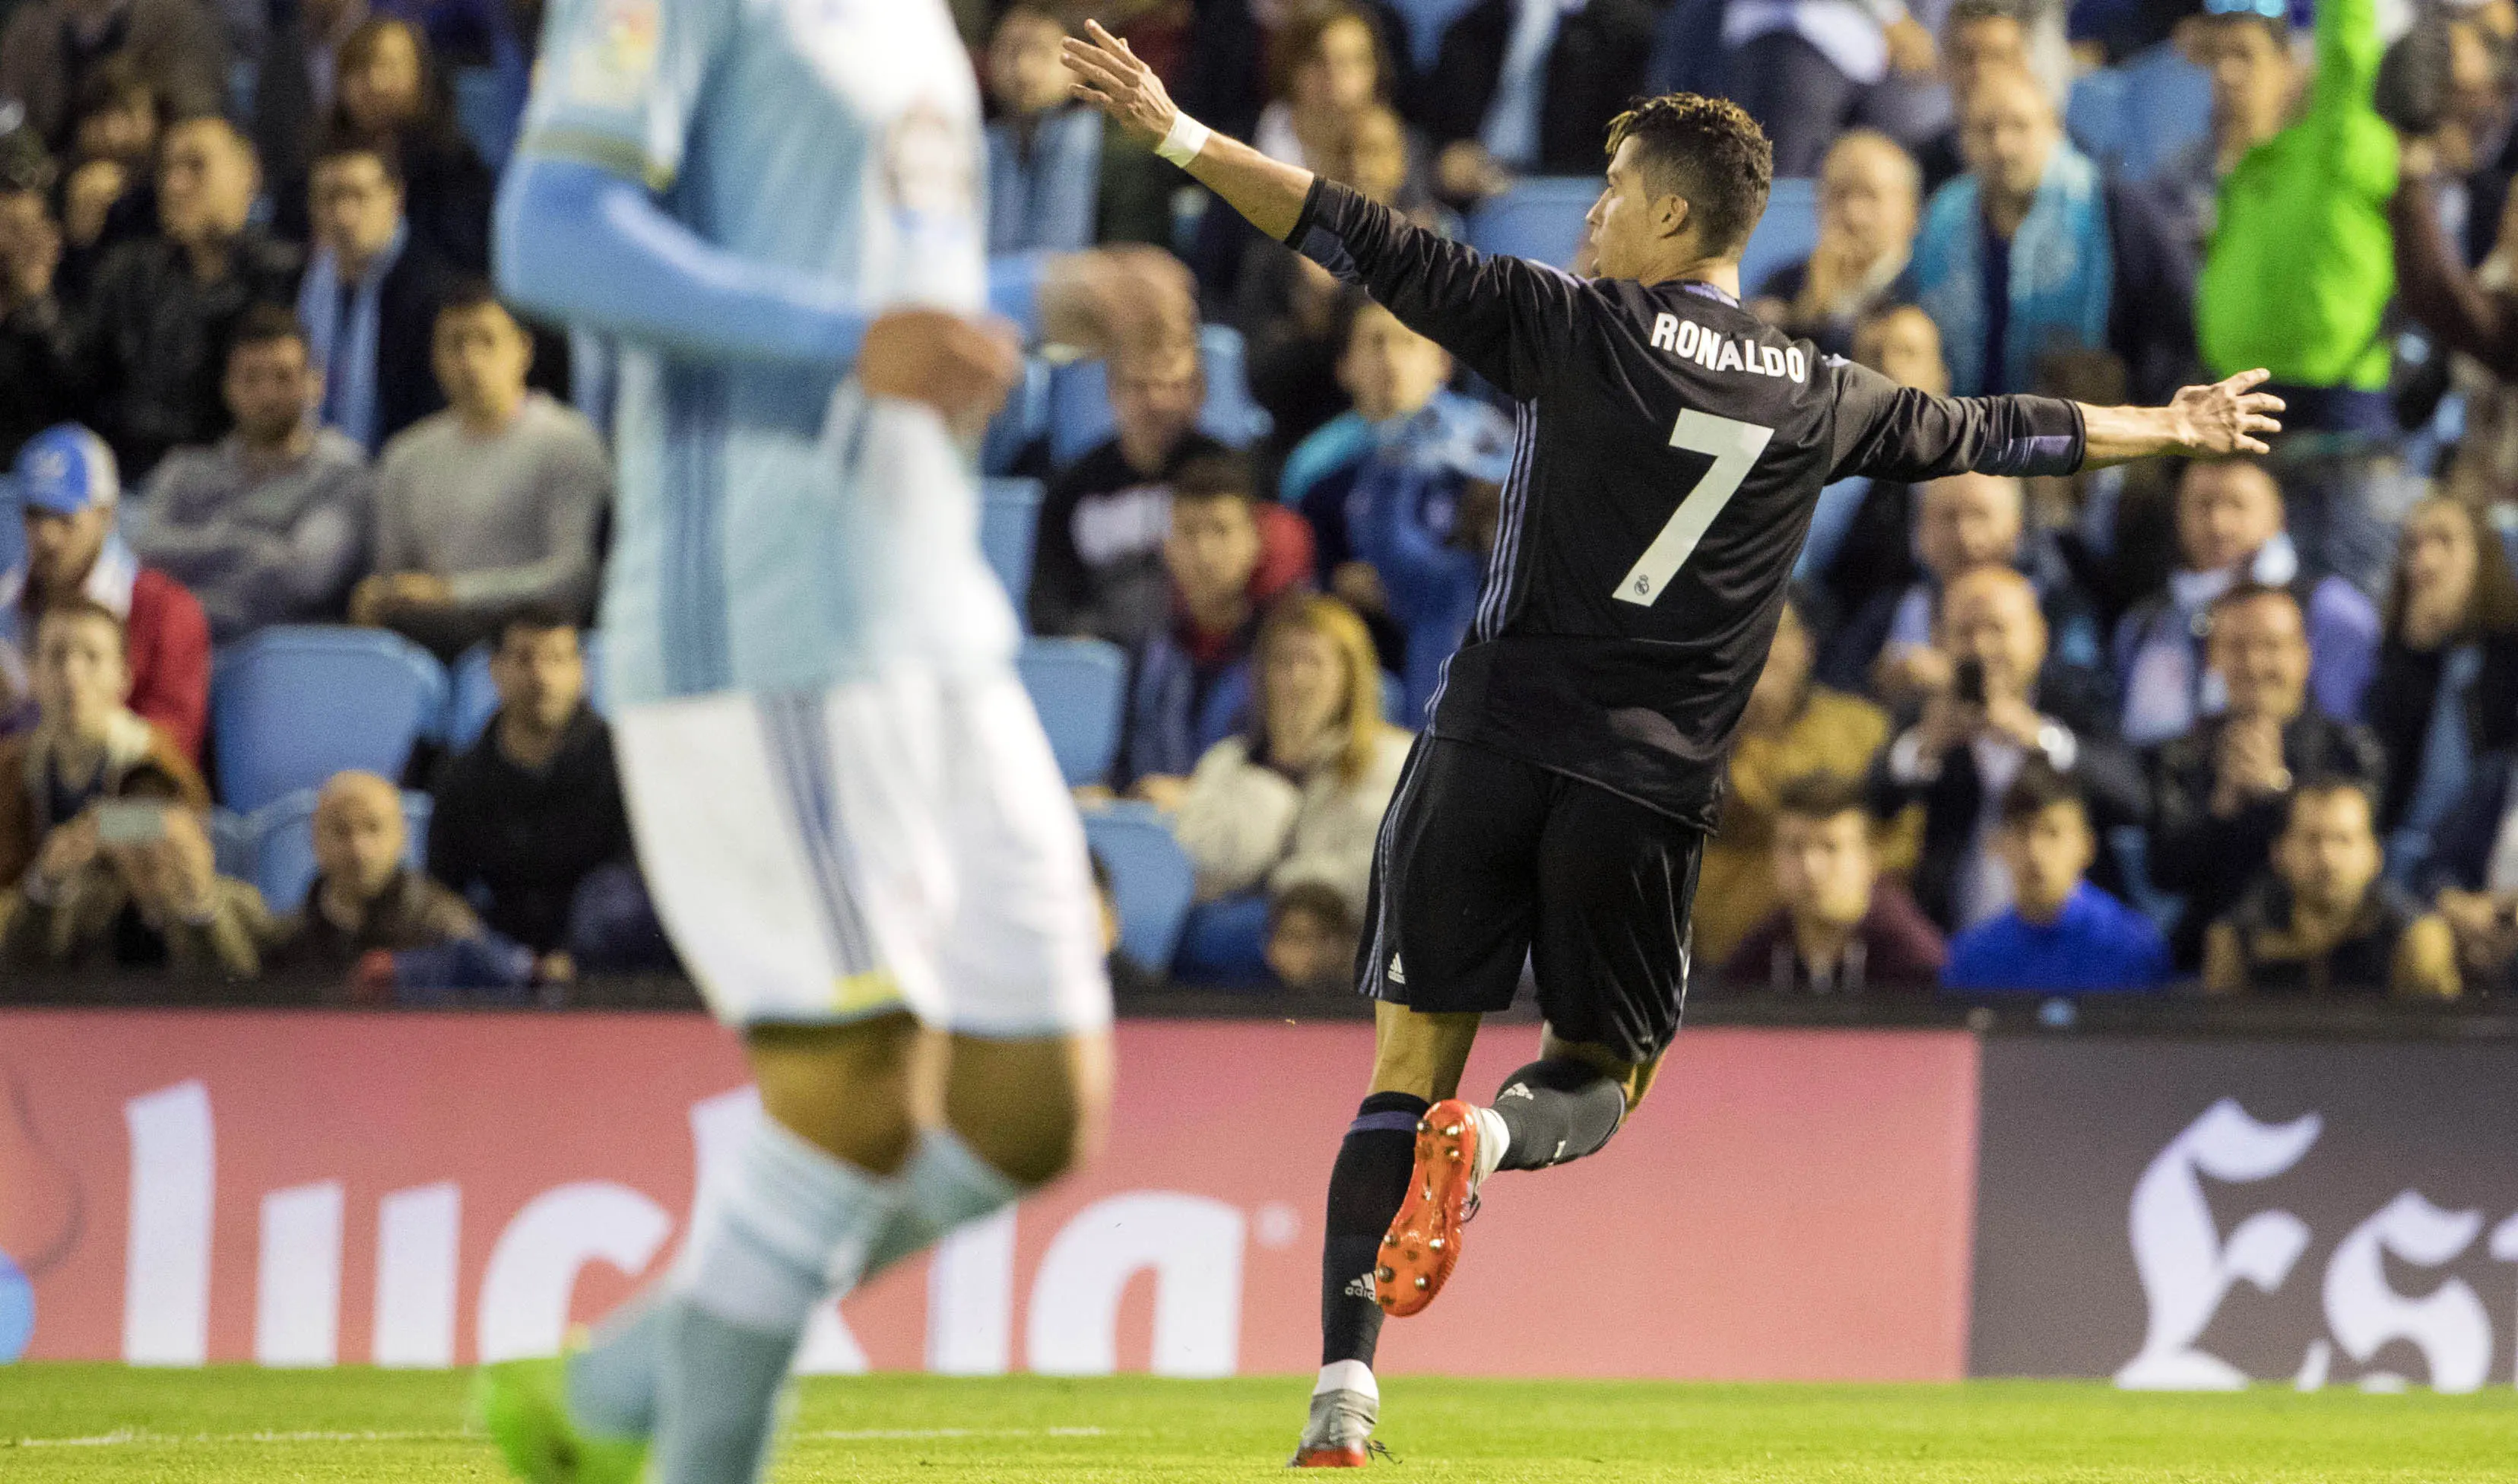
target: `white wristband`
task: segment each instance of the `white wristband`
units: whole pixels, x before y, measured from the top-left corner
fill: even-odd
[[[1164,160],[1186,169],[1208,142],[1212,131],[1185,112],[1176,112],[1175,119],[1165,137],[1155,148],[1155,153]]]

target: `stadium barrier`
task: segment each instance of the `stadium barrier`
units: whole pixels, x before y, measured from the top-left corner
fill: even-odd
[[[1499,1188],[1474,1228],[1474,1251],[1440,1305],[1385,1333],[1385,1369],[1554,1375],[1882,1380],[2008,1374],[2112,1376],[2129,1385],[2220,1386],[2254,1379],[2466,1390],[2511,1377],[2510,1264],[2518,1261],[2518,1043],[1982,1033],[1951,1028],[1713,1027],[1683,1035],[1651,1099],[1604,1157]],[[669,1263],[716,1153],[756,1113],[732,1041],[698,1016],[0,1011],[0,1357],[437,1367],[547,1350]],[[1135,1021],[1120,1026],[1121,1090],[1109,1147],[1086,1173],[818,1316],[803,1361],[813,1371],[1307,1373],[1316,1362],[1318,1213],[1323,1178],[1369,1059],[1362,1023]],[[1496,1026],[1467,1081],[1488,1087],[1531,1052],[1529,1026]]]

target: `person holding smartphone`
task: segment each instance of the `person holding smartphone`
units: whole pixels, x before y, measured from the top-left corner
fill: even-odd
[[[2103,715],[2066,717],[2051,714],[2038,684],[2048,659],[2048,630],[2032,584],[2012,567],[1976,566],[1946,585],[1934,631],[1934,647],[1946,661],[1946,681],[1928,690],[1919,719],[1875,761],[1868,789],[1874,811],[1887,820],[1913,807],[1922,810],[1923,847],[1912,888],[1919,904],[1944,932],[1962,931],[1998,916],[2013,904],[2012,883],[1993,846],[2003,795],[2032,758],[2079,782],[2100,832],[2114,824],[2139,824],[2148,814],[2148,789],[2138,762],[2107,735]],[[2095,875],[2114,891],[2112,861],[2103,856]]]

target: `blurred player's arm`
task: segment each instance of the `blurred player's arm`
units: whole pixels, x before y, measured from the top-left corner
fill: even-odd
[[[2215,384],[2183,388],[2165,408],[2099,407],[2039,396],[1942,397],[1898,385],[1859,364],[1830,362],[1839,382],[1833,480],[1857,475],[1909,482],[1970,471],[2010,476],[2059,475],[2162,454],[2213,457],[2268,451],[2258,435],[2279,431],[2279,399],[2253,390],[2267,373],[2248,371]]]
[[[1546,367],[1582,321],[1575,304],[1582,281],[1540,263],[1483,254],[1423,229],[1399,214],[1313,172],[1272,159],[1246,144],[1208,130],[1172,104],[1159,78],[1121,40],[1088,20],[1085,36],[1066,40],[1064,59],[1079,78],[1075,95],[1114,119],[1128,134],[1172,160],[1258,229],[1350,284],[1359,284],[1405,324],[1440,344],[1511,397],[1535,396]]]

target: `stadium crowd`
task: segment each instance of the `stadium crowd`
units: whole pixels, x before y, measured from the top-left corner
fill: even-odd
[[[1742,732],[1695,903],[1701,988],[1803,995],[2139,991],[2443,998],[2498,993],[2518,970],[2518,143],[2511,126],[2518,2],[2497,0],[976,0],[956,6],[985,89],[992,252],[1148,242],[1187,264],[1178,329],[1110,363],[1080,439],[1009,409],[987,438],[988,471],[1043,486],[1022,611],[1033,635],[1107,643],[1125,661],[1108,769],[1071,780],[1090,816],[1159,820],[1194,899],[1168,962],[1136,962],[1107,911],[1119,984],[1333,989],[1349,980],[1381,812],[1498,545],[1513,415],[1439,348],[1239,220],[1069,99],[1059,42],[1089,14],[1127,37],[1195,116],[1458,236],[1543,177],[1594,175],[1605,122],[1634,95],[1682,88],[1738,97],[1770,133],[1778,175],[1813,181],[1815,245],[1744,285],[1757,313],[1913,387],[2157,401],[2180,384],[2263,365],[2291,409],[2271,458],[1828,489]],[[606,347],[511,314],[487,282],[497,168],[514,139],[540,21],[535,0],[0,0],[0,449],[15,508],[0,541],[0,974],[165,972],[184,1000],[289,979],[321,1002],[568,1001],[584,975],[673,967],[632,861],[591,641],[611,495]],[[215,691],[271,637],[349,631],[418,667],[487,677],[486,720],[408,728],[418,745],[276,800],[239,783],[260,741]],[[273,835],[304,836],[305,868],[275,872]],[[1096,862],[1114,903],[1136,862]]]

